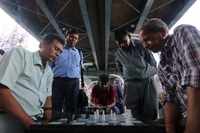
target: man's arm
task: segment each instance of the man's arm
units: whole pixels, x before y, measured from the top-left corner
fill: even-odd
[[[4,111],[15,117],[15,118],[20,120],[26,127],[30,126],[33,122],[33,121],[29,115],[28,115],[20,104],[14,96],[13,97],[12,91],[14,91],[16,82],[19,78],[19,76],[23,73],[25,61],[24,58],[25,58],[24,53],[25,55],[25,50],[21,48],[13,48],[13,49],[5,54],[1,60],[0,67],[0,100],[2,105],[3,111]]]
[[[157,72],[156,62],[154,57],[152,53],[149,51],[145,49],[144,50],[145,54],[143,58],[142,56],[141,62],[142,60],[141,64],[145,65],[144,66],[142,73],[144,74],[142,74],[144,79],[145,78],[146,78],[154,76]]]
[[[48,96],[45,103],[44,108],[43,106],[44,112],[44,117],[45,121],[50,121],[52,118],[52,96]]]
[[[175,104],[170,102],[166,102],[164,106],[164,111],[165,125],[166,133],[175,133],[176,129],[177,118],[177,114],[176,105]]]
[[[5,86],[1,85],[0,86],[0,99],[2,106],[3,110],[11,114],[18,119],[27,127],[29,127],[33,122],[32,118],[24,111],[20,104],[16,101],[15,97],[11,94],[10,89]]]
[[[187,113],[187,117],[186,128],[185,133],[199,133],[200,129],[200,103],[199,105],[200,97],[200,88],[188,87],[187,88],[188,103],[187,106],[188,104]]]
[[[175,133],[176,131],[176,126],[178,114],[176,103],[176,96],[175,92],[176,88],[176,84],[175,84],[177,80],[176,79],[176,75],[170,71],[168,70],[171,70],[171,67],[167,65],[164,65],[160,64],[158,71],[159,78],[161,82],[163,91],[165,94],[163,98],[164,108],[164,113],[165,125],[166,133]],[[166,69],[167,68],[169,69]]]
[[[187,115],[186,128],[185,133],[199,133],[200,129],[200,101],[200,73],[200,32],[194,26],[188,25],[184,25],[177,27],[174,32],[174,36],[181,42],[176,45],[179,46],[179,51],[182,51],[183,55],[182,56],[182,60],[183,66],[188,66],[184,68],[181,83],[182,83],[186,86],[188,99],[187,104]]]
[[[113,102],[110,104],[106,106],[109,108],[113,108],[111,107],[115,106],[116,102],[116,97],[114,97]]]
[[[115,63],[116,65],[117,73],[118,73],[122,74],[123,72],[123,68],[121,67],[123,67],[121,63],[120,63],[117,59]]]

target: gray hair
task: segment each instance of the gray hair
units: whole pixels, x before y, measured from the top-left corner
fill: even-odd
[[[149,19],[146,23],[145,22],[141,29],[141,31],[146,32],[159,32],[163,31],[167,32],[168,31],[168,27],[166,23],[160,19],[158,18],[153,18]]]

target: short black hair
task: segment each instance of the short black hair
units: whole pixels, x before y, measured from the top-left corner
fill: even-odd
[[[100,82],[107,83],[109,80],[109,75],[107,74],[103,74],[99,75],[99,80]]]
[[[0,49],[0,55],[3,55],[5,52],[3,49]]]
[[[65,35],[66,36],[70,35],[71,34],[78,34],[79,36],[79,31],[74,29],[71,29],[67,31]]]
[[[42,39],[42,40],[48,42],[46,43],[50,43],[54,41],[55,40],[59,41],[64,47],[65,43],[65,40],[63,39],[58,35],[54,33],[51,33],[44,35]]]
[[[124,37],[128,35],[129,37],[129,32],[126,30],[120,30],[116,32],[115,33],[115,40],[119,43],[121,43],[123,41]]]
[[[155,32],[168,31],[168,27],[166,23],[162,20],[159,18],[152,18],[148,20],[144,23],[144,24],[141,29],[141,31],[148,32]]]

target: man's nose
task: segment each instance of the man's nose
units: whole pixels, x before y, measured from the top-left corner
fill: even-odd
[[[55,55],[58,56],[59,56],[60,52],[56,52]]]
[[[151,41],[147,41],[145,44],[145,48],[150,48],[152,46],[152,42]]]

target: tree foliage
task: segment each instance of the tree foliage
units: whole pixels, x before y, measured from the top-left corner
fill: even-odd
[[[2,49],[6,51],[13,47],[18,46],[16,45],[20,45],[24,42],[27,35],[26,32],[21,29],[17,26],[8,34],[1,34],[0,37],[0,49]]]

